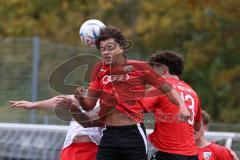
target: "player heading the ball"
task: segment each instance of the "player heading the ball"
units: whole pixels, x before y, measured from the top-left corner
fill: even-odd
[[[157,73],[144,61],[130,60],[124,54],[126,49],[123,44],[127,40],[118,28],[112,26],[108,26],[101,30],[100,34],[96,41],[96,47],[101,51],[102,62],[96,64],[93,70],[90,85],[87,91],[80,87],[75,92],[75,96],[79,101],[84,110],[91,110],[95,105],[99,97],[100,100],[100,108],[99,117],[104,121],[106,128],[103,133],[103,136],[99,145],[99,151],[97,155],[97,160],[114,159],[120,159],[147,160],[147,142],[145,129],[143,123],[143,114],[145,111],[140,99],[144,98],[145,89],[147,84],[151,85],[158,89],[161,94],[165,94],[176,104],[180,107],[180,115],[185,118],[191,116],[180,96],[163,78],[159,77]],[[118,151],[121,147],[121,152]]]

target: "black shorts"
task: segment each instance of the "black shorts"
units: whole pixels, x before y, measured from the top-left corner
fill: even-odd
[[[198,155],[190,156],[181,155],[177,154],[173,154],[159,151],[157,151],[151,158],[150,160],[198,160]]]
[[[97,160],[147,160],[147,140],[146,135],[145,128],[143,124],[136,124],[138,125],[118,126],[106,126],[106,127],[103,131],[103,137],[102,137],[98,148],[99,148],[97,155]]]

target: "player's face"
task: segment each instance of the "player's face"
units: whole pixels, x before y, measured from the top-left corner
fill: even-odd
[[[108,65],[111,64],[117,63],[118,61],[120,56],[122,56],[123,50],[119,45],[119,44],[114,41],[114,39],[110,38],[112,39],[108,39],[104,41],[101,41],[100,44],[100,50],[103,62]]]

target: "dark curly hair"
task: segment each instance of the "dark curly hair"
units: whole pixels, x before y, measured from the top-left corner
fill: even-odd
[[[176,52],[172,51],[159,51],[151,56],[148,61],[151,66],[153,67],[155,65],[162,64],[167,66],[169,70],[170,74],[177,75],[177,76],[181,76],[184,69],[184,57],[180,54]]]
[[[100,49],[100,42],[103,41],[104,41],[111,38],[122,47],[125,49],[124,47],[124,43],[127,41],[123,34],[122,33],[117,27],[112,26],[108,26],[106,27],[100,31],[100,35],[99,36],[96,40],[95,42],[97,49]]]

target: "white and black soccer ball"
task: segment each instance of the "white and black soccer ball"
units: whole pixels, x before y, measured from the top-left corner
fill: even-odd
[[[94,19],[92,19],[85,21],[81,26],[79,32],[80,37],[83,43],[89,46],[90,47],[95,47],[95,41],[98,36],[99,36],[101,29],[105,28],[105,27],[104,23],[98,20]]]

